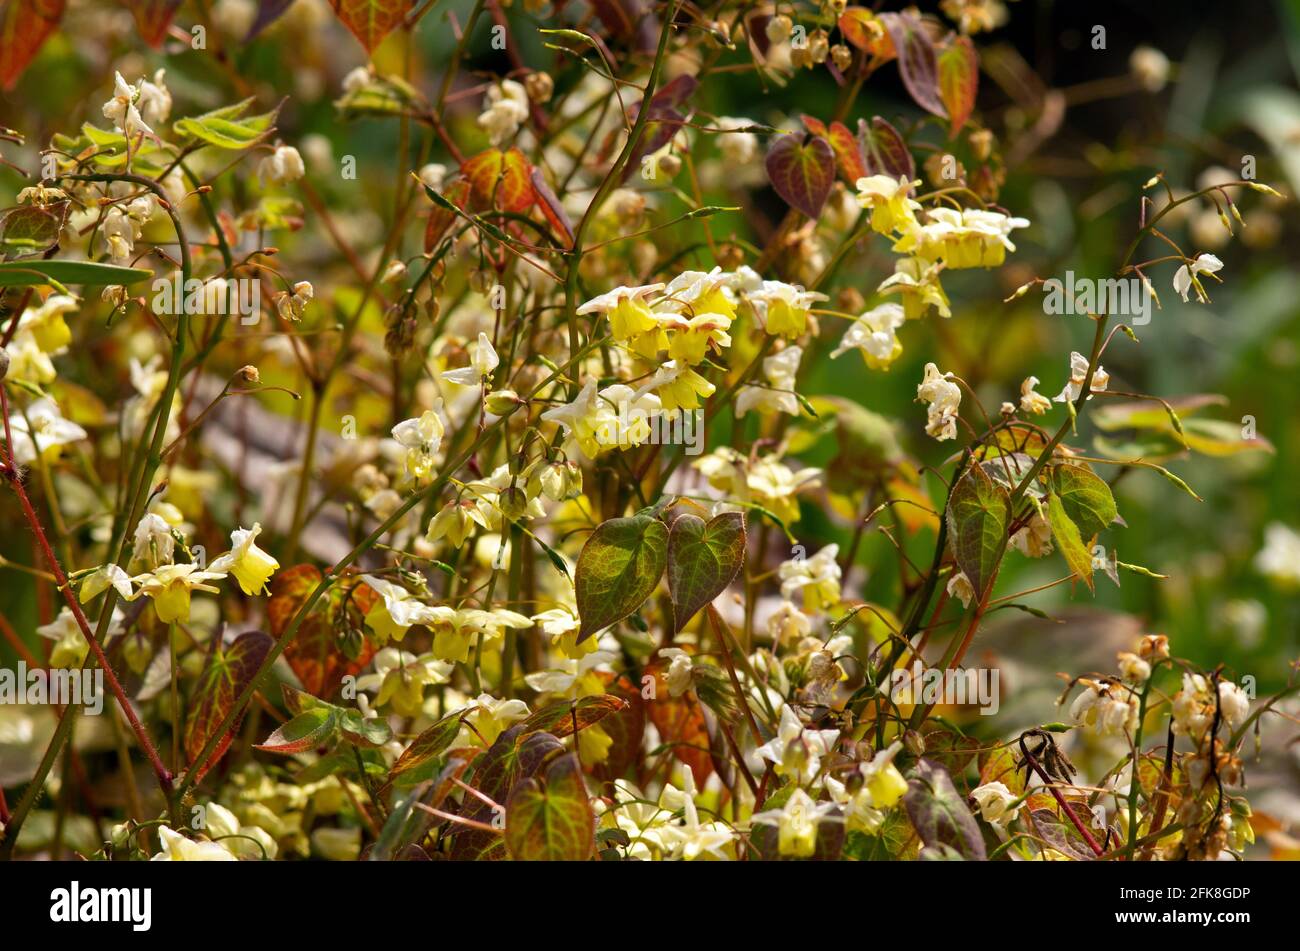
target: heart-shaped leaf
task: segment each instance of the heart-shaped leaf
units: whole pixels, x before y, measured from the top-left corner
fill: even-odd
[[[10,209],[0,217],[0,256],[13,259],[39,255],[52,247],[58,240],[66,213],[67,203],[61,202],[45,208],[33,205],[21,206]]]
[[[1052,468],[1052,489],[1060,499],[1063,509],[1078,529],[1080,537],[1087,544],[1118,517],[1115,501],[1109,485],[1091,470],[1077,465],[1063,464]]]
[[[647,513],[634,516],[608,520],[599,526],[588,539],[581,552],[577,563],[575,584],[577,605],[581,622],[578,643],[635,612],[653,592],[666,565],[668,531],[662,521]]]
[[[285,650],[285,658],[308,693],[317,696],[335,696],[341,688],[344,676],[355,675],[368,664],[376,649],[374,643],[362,631],[364,617],[378,597],[369,586],[359,581],[345,582],[332,588],[326,597],[316,602]],[[304,603],[322,580],[320,571],[312,565],[302,564],[277,573],[270,584],[271,594],[267,604],[268,625],[272,636],[278,638]],[[349,643],[339,635],[351,631],[354,637],[353,650],[345,650]]]
[[[244,38],[244,43],[248,43],[262,31],[286,12],[292,4],[294,0],[258,0],[258,6],[257,15]]]
[[[915,162],[901,134],[887,121],[878,116],[873,118],[869,126],[864,120],[859,120],[859,139],[867,174],[885,174],[893,178],[906,177],[910,182],[915,176]]]
[[[570,754],[563,754],[551,761],[541,778],[528,778],[519,783],[509,798],[506,814],[505,840],[512,859],[526,861],[583,861],[590,857],[594,848],[594,816],[577,758]]]
[[[908,790],[903,799],[904,809],[925,846],[920,857],[945,858],[984,861],[987,857],[983,837],[976,821],[962,796],[958,793],[947,771],[926,759],[920,759],[908,774]]]
[[[841,32],[850,44],[885,61],[894,56],[891,40],[885,32],[882,22],[869,8],[854,6],[845,9],[838,19],[838,25]]]
[[[372,53],[386,35],[399,24],[412,4],[409,0],[333,0],[333,7],[337,16],[362,44],[368,53]]]
[[[667,565],[667,577],[674,615],[674,633],[681,630],[698,611],[711,602],[731,583],[744,563],[746,548],[746,534],[743,514],[736,512],[721,513],[706,523],[704,519],[692,514],[682,514],[673,523],[669,535]]]
[[[0,88],[11,89],[19,77],[51,33],[57,28],[66,6],[66,0],[4,0],[0,5]]]
[[[792,207],[812,219],[816,219],[830,194],[835,175],[835,157],[831,145],[821,136],[786,134],[775,138],[766,154],[765,165],[769,179],[777,193]]]
[[[935,49],[919,18],[912,13],[898,12],[887,12],[879,15],[898,56],[900,74],[904,84],[914,101],[928,112],[947,119],[947,112],[940,96]]]
[[[975,48],[967,36],[958,36],[937,55],[939,94],[951,120],[950,132],[954,135],[961,129],[969,117],[975,105],[978,86],[979,63]]]
[[[440,720],[422,732],[403,752],[394,763],[388,776],[387,785],[411,786],[428,779],[432,778],[432,768],[458,735],[462,726],[462,718],[455,713]]]
[[[217,646],[200,677],[190,704],[191,712],[184,729],[184,747],[197,781],[219,760],[228,747],[239,725],[239,719],[232,723],[229,731],[219,741],[204,764],[194,762],[233,708],[237,698],[254,678],[274,643],[270,636],[260,631],[250,631],[241,635],[228,647]]]
[[[977,599],[982,599],[996,572],[998,559],[1006,534],[1009,516],[1009,496],[1005,488],[995,483],[979,465],[971,465],[954,487],[947,508],[948,535],[958,568],[965,573],[973,588]]]

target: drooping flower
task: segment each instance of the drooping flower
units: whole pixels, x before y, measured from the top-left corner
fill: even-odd
[[[424,412],[420,417],[405,420],[393,427],[391,433],[394,440],[406,450],[405,467],[407,474],[420,482],[431,475],[444,433],[444,426],[440,415],[441,403],[440,398],[433,408]]]
[[[904,176],[874,175],[860,178],[856,182],[858,204],[872,212],[870,221],[873,232],[888,234],[895,231],[903,232],[917,226],[915,214],[922,206],[910,197],[912,190],[921,184],[920,180],[910,181]]]
[[[1054,398],[1056,402],[1076,402],[1082,390],[1083,384],[1086,377],[1089,365],[1089,359],[1078,352],[1074,350],[1070,356],[1071,371],[1069,381],[1061,393]],[[1107,389],[1109,381],[1109,375],[1099,364],[1094,371],[1090,386],[1090,394],[1088,399],[1092,399],[1091,393],[1102,392]]]
[[[901,298],[906,318],[910,320],[923,316],[928,308],[933,307],[942,318],[951,317],[949,300],[940,282],[939,276],[941,265],[915,257],[903,257],[896,260],[894,273],[877,287],[877,292],[881,294],[898,294]]]
[[[777,281],[764,281],[761,288],[748,295],[766,331],[770,335],[795,339],[806,331],[809,313],[813,303],[829,299],[824,294],[807,291],[793,285]]]
[[[838,808],[834,802],[816,802],[801,788],[797,788],[786,801],[782,808],[769,810],[756,814],[752,818],[752,823],[774,825],[778,830],[778,854],[798,858],[807,858],[815,853],[819,823]]]
[[[479,332],[477,341],[469,345],[470,364],[466,367],[445,371],[441,375],[444,380],[464,386],[480,386],[484,380],[490,380],[500,361],[497,353],[486,333]]]
[[[998,826],[1006,826],[1018,816],[1021,805],[1012,805],[1018,799],[1002,782],[994,781],[979,786],[972,790],[971,795],[980,811],[981,817],[988,823]]]
[[[185,622],[189,620],[192,592],[197,591],[219,594],[219,589],[205,582],[226,578],[225,572],[200,569],[198,565],[190,563],[160,565],[151,572],[130,579],[138,588],[134,596],[146,595],[152,600],[159,620],[164,623],[175,621]]]
[[[661,365],[648,382],[637,391],[638,398],[653,390],[660,400],[663,410],[671,412],[680,409],[699,409],[701,397],[707,399],[715,392],[716,387],[691,367],[677,360],[670,360]]]
[[[1216,256],[1209,253],[1200,253],[1189,263],[1183,263],[1176,272],[1173,279],[1173,287],[1181,296],[1184,302],[1189,301],[1189,291],[1194,289],[1200,302],[1205,303],[1210,301],[1200,280],[1202,274],[1215,274],[1223,268],[1223,262]]]
[[[859,350],[867,366],[872,369],[887,369],[902,352],[902,345],[896,336],[896,331],[906,320],[903,307],[896,303],[886,303],[863,313],[850,325],[841,342],[831,353],[832,360],[852,349]]]
[[[486,96],[487,105],[476,121],[486,132],[492,145],[499,148],[511,140],[529,116],[529,103],[527,91],[523,85],[513,80],[505,79],[489,87]]]
[[[735,416],[742,417],[753,408],[763,412],[777,412],[797,416],[801,407],[795,392],[796,379],[803,352],[801,347],[792,345],[771,356],[764,358],[762,368],[767,385],[746,384],[737,391],[735,399]]]
[[[796,558],[781,563],[778,570],[781,581],[781,593],[783,598],[792,598],[795,593],[802,593],[805,610],[812,612],[836,605],[840,599],[841,570],[838,564],[838,544],[832,543],[823,548],[810,558]]]
[[[136,102],[140,92],[125,81],[120,72],[116,72],[113,96],[103,105],[102,114],[113,122],[116,129],[130,139],[141,133],[153,136],[153,131],[146,123],[142,117]]]
[[[278,184],[289,184],[303,177],[306,169],[303,160],[297,149],[292,146],[280,144],[275,147],[270,155],[262,159],[258,166],[257,175],[260,181]]]
[[[11,450],[15,462],[21,465],[33,464],[40,456],[48,461],[57,457],[61,447],[87,438],[88,434],[82,427],[64,418],[54,400],[43,398],[35,401],[23,411],[12,412],[8,421],[9,429],[13,439]]]
[[[1020,388],[1021,396],[1019,402],[1020,410],[1035,415],[1042,415],[1050,410],[1052,401],[1035,390],[1040,382],[1036,376],[1030,376],[1023,380]]]
[[[950,380],[952,373],[941,373],[934,363],[926,363],[923,380],[917,387],[917,398],[928,405],[927,434],[939,441],[955,439],[957,430],[956,424],[961,400],[961,388]]]
[[[415,655],[390,646],[377,651],[372,662],[374,671],[357,679],[356,686],[359,690],[378,691],[374,705],[379,708],[391,703],[393,711],[402,716],[417,717],[422,710],[425,687],[447,683],[454,668],[453,664],[438,660],[431,654]]]
[[[151,857],[151,861],[238,861],[237,857],[228,849],[219,843],[207,840],[192,840],[164,825],[158,828],[162,850]]]
[[[29,331],[39,347],[44,353],[57,354],[62,353],[71,341],[72,335],[64,319],[65,314],[78,310],[78,303],[72,296],[61,294],[53,294],[37,307],[29,309],[23,313],[19,320],[18,329]]]
[[[1259,573],[1285,587],[1300,587],[1300,534],[1281,522],[1273,522],[1266,527],[1264,546],[1255,556],[1254,565]]]
[[[260,523],[255,522],[252,528],[247,530],[239,528],[231,532],[232,550],[214,560],[209,569],[218,572],[226,572],[234,576],[245,594],[252,595],[262,592],[274,571],[280,567],[278,561],[256,545],[255,540],[261,529]]]

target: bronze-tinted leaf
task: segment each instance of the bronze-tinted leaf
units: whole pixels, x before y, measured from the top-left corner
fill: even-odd
[[[66,0],[0,0],[0,87],[10,89],[50,35],[57,27],[65,9]]]
[[[957,858],[967,860],[984,861],[987,856],[982,834],[964,798],[959,794],[946,770],[925,759],[920,759],[908,775],[908,790],[903,799],[904,808],[923,842],[922,858]]]
[[[233,722],[229,731],[220,739],[205,763],[194,762],[232,709],[238,696],[254,678],[274,643],[270,636],[260,631],[250,631],[241,635],[227,647],[217,646],[209,659],[191,699],[189,716],[184,729],[184,748],[192,769],[199,780],[220,759],[228,747],[239,725],[238,718]]]
[[[587,540],[578,558],[575,582],[576,601],[581,621],[578,643],[635,612],[653,592],[665,567],[668,532],[662,521],[647,513],[628,517],[611,519],[600,525]]]
[[[835,175],[835,157],[831,145],[821,136],[788,134],[776,137],[769,148],[765,161],[766,170],[773,187],[787,204],[812,219],[816,219],[830,194]]]
[[[561,701],[553,703],[536,712],[523,721],[523,734],[539,731],[544,731],[559,738],[563,738],[603,720],[608,715],[620,712],[627,708],[629,702],[614,695],[606,694],[585,697],[572,701]]]
[[[947,508],[948,535],[958,568],[965,573],[975,592],[976,599],[981,599],[995,576],[1007,531],[1009,516],[1009,495],[1006,489],[994,482],[980,465],[971,465],[953,488]]]
[[[128,0],[127,5],[135,18],[141,37],[150,45],[156,48],[160,46],[175,15],[181,5],[181,0]]]
[[[595,820],[578,760],[571,754],[564,754],[551,759],[541,775],[521,781],[511,793],[506,810],[505,841],[513,859],[526,861],[583,861],[590,857],[594,848]]]
[[[535,202],[562,245],[566,247],[572,247],[574,236],[573,227],[559,199],[546,181],[541,169],[533,167],[530,173],[530,178],[533,188]]]

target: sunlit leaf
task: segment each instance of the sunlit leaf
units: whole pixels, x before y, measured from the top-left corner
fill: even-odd
[[[787,204],[812,219],[817,218],[831,192],[836,170],[834,153],[829,143],[819,136],[790,134],[776,137],[770,146],[765,159],[765,167],[773,187]]]
[[[588,539],[578,559],[575,583],[577,605],[581,622],[578,643],[635,612],[653,592],[666,565],[668,531],[662,521],[650,515],[639,514],[631,517],[612,519],[601,524]]]
[[[698,611],[711,602],[728,587],[743,565],[746,551],[746,534],[743,514],[736,512],[721,513],[707,522],[695,514],[682,514],[674,520],[670,530],[667,555],[667,577],[674,618],[674,632],[680,631]]]

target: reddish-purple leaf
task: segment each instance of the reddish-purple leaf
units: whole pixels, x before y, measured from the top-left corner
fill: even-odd
[[[859,120],[859,139],[868,175],[882,174],[897,178],[904,175],[909,181],[915,178],[915,164],[907,145],[899,132],[887,121],[877,115],[868,126],[865,120]]]
[[[979,63],[975,48],[968,37],[958,36],[938,54],[937,63],[940,96],[951,119],[951,134],[955,135],[967,121],[975,105],[978,86]]]
[[[66,6],[66,0],[0,0],[0,87],[10,90],[48,37],[57,27]]]
[[[829,195],[835,178],[835,157],[831,145],[820,136],[787,134],[777,137],[769,148],[765,161],[768,177],[777,193],[793,208],[813,219],[817,217]]]
[[[245,44],[250,41],[287,11],[292,4],[294,0],[258,0],[258,12],[244,40]]]
[[[898,56],[900,73],[904,84],[914,101],[928,112],[944,118],[948,115],[940,95],[935,49],[919,18],[911,13],[880,13],[879,18],[886,28]]]

